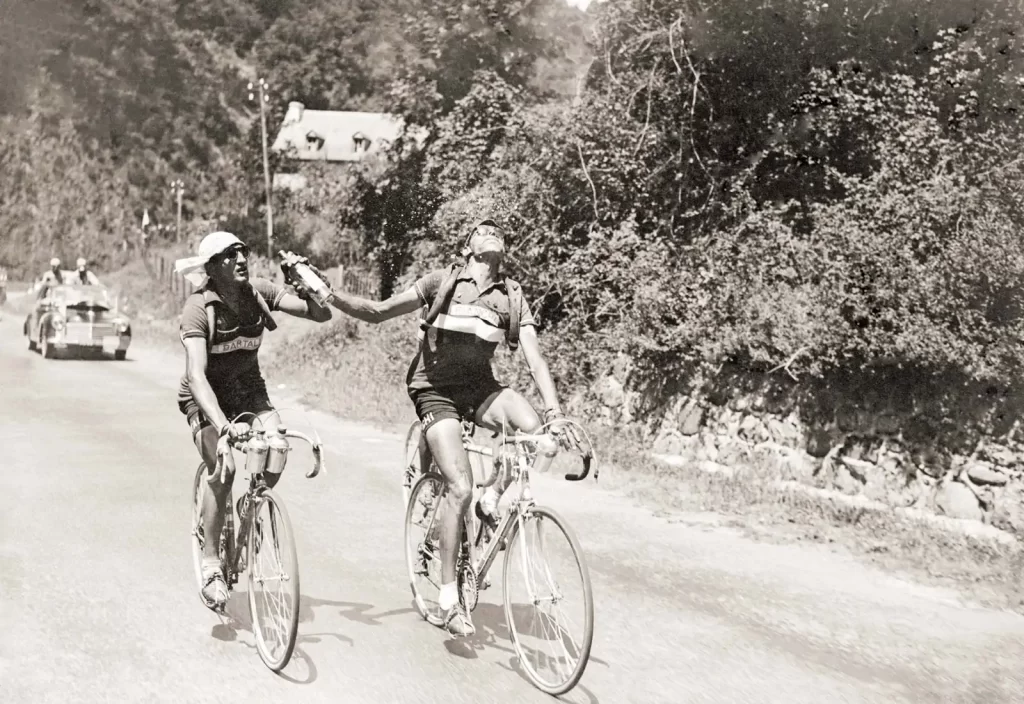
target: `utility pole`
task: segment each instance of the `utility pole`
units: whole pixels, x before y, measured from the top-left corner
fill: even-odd
[[[269,259],[273,259],[273,222],[271,196],[271,182],[269,166],[266,115],[266,106],[269,101],[269,86],[263,78],[259,78],[256,84],[248,83],[248,88],[250,92],[248,96],[250,101],[255,100],[257,94],[260,108],[262,148],[266,197],[267,253]],[[257,93],[253,93],[255,88]]]
[[[181,225],[182,203],[184,188],[184,183],[179,179],[171,181],[171,192],[176,194],[177,204],[176,235],[175,239],[176,243],[181,243]]]

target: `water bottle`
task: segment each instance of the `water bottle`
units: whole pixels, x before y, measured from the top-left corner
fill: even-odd
[[[331,294],[330,288],[306,263],[298,262],[287,267],[293,269],[294,275],[302,281],[310,291],[312,298],[321,306],[326,306]],[[278,252],[283,259],[285,255],[283,251]]]
[[[274,433],[269,436],[267,441],[268,449],[268,458],[266,471],[270,474],[280,474],[283,470],[287,459],[287,455],[290,450],[290,446],[286,436],[286,428],[279,426]]]
[[[268,444],[259,433],[254,433],[247,443],[246,448],[246,460],[245,469],[253,476],[263,471],[267,457],[268,451]]]

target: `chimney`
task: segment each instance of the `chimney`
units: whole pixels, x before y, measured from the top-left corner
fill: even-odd
[[[295,124],[302,120],[304,109],[304,104],[297,101],[291,101],[288,105],[288,109],[283,121],[283,125]]]

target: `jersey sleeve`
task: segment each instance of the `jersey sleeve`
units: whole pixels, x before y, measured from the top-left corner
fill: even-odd
[[[442,269],[431,272],[418,279],[414,284],[416,291],[421,303],[428,306],[431,305],[446,276],[446,271]]]
[[[250,280],[253,288],[260,293],[266,301],[271,311],[280,310],[279,305],[284,296],[288,293],[288,289],[269,280],[260,278],[254,278]]]
[[[199,292],[189,296],[183,309],[179,329],[179,334],[182,341],[189,338],[196,337],[207,339],[209,330],[209,326],[203,296]]]

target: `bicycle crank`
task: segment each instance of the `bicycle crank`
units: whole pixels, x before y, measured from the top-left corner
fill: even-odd
[[[460,595],[463,605],[468,612],[472,612],[476,607],[478,603],[480,586],[478,580],[477,575],[472,565],[467,561],[463,561],[458,572],[458,582]]]

